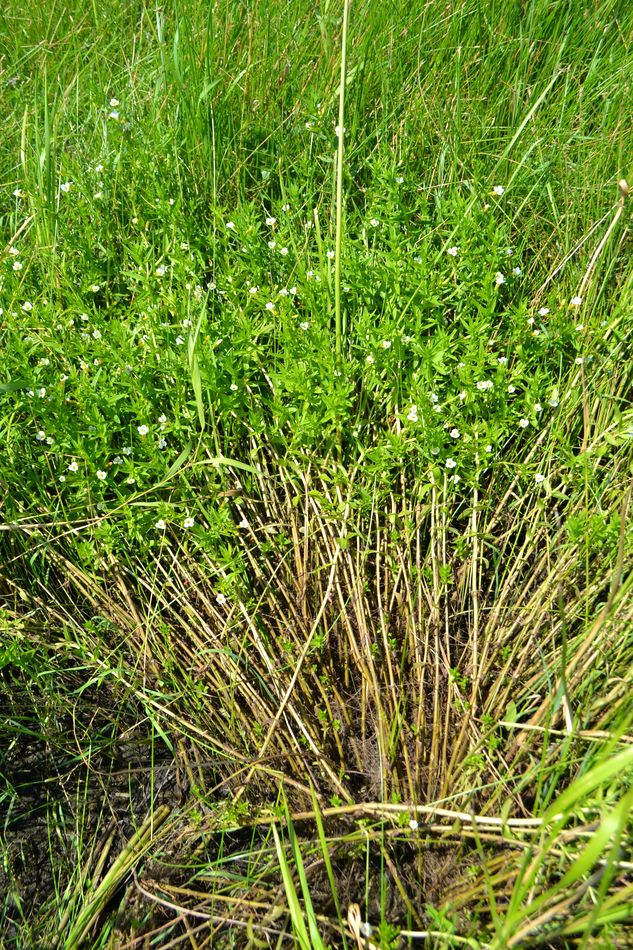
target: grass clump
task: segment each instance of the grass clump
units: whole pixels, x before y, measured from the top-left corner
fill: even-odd
[[[626,174],[630,13],[609,0],[587,11],[565,3],[428,5],[407,10],[369,2],[312,9],[303,4],[148,6],[141,1],[119,10],[55,2],[27,13],[12,3],[0,16],[2,219],[0,432],[2,440],[1,606],[2,940],[14,947],[212,946],[399,947],[626,946],[630,928],[631,758],[631,279]]]

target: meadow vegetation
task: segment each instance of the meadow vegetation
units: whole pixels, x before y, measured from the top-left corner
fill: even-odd
[[[0,945],[13,948],[400,947],[630,947],[633,897],[633,632],[631,490],[633,455],[633,270],[630,263],[633,9],[618,0],[477,0],[380,2],[344,0],[193,0],[6,3],[0,13],[0,565]]]

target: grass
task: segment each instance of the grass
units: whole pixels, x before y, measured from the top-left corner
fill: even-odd
[[[0,939],[8,947],[507,947],[625,947],[630,942],[632,718],[631,351],[630,182],[630,11],[612,0],[585,9],[573,2],[408,4],[301,2],[90,5],[52,0],[27,11],[12,1],[0,12],[0,170],[1,509]]]

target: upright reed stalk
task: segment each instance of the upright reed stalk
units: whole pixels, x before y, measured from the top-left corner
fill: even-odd
[[[335,277],[334,281],[335,297],[335,316],[336,358],[337,368],[340,368],[342,353],[343,331],[341,305],[341,254],[343,234],[343,169],[344,147],[344,125],[346,78],[347,40],[350,0],[344,0],[339,99],[337,164],[336,169],[337,176],[336,187],[336,226],[335,249]]]

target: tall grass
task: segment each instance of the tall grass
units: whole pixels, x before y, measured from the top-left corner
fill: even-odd
[[[88,5],[55,0],[29,10],[10,2],[0,13],[2,222],[0,433],[3,441],[0,581],[2,940],[15,947],[212,946],[625,946],[629,937],[631,813],[631,268],[627,169],[631,16],[628,6],[607,0],[585,9],[573,2],[414,4],[257,3]]]

